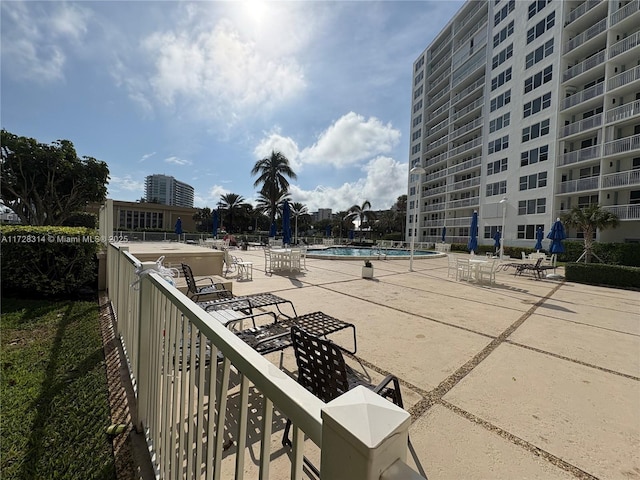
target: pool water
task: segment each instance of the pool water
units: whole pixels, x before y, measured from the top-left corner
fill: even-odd
[[[407,250],[384,248],[350,247],[329,247],[321,249],[309,249],[306,255],[310,258],[334,258],[338,259],[361,258],[370,258],[374,259],[383,258],[390,258],[405,259],[410,257],[410,252]],[[435,255],[439,256],[438,252],[424,251],[415,250],[414,257],[427,257]]]

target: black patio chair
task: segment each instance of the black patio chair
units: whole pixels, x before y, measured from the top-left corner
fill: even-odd
[[[187,285],[187,296],[195,302],[199,301],[200,297],[207,296],[211,296],[217,298],[232,298],[232,292],[225,289],[224,284],[214,282],[213,278],[207,277],[197,280],[194,278],[191,267],[188,264],[182,263],[181,266]],[[200,282],[207,282],[207,284],[202,286],[196,284]]]
[[[357,386],[361,385],[386,398],[401,408],[404,408],[399,380],[395,375],[387,375],[383,381],[376,385],[370,383],[347,366],[340,347],[330,340],[321,338],[310,334],[294,324],[291,328],[291,337],[298,369],[298,383],[325,402],[329,402]],[[288,418],[282,441],[283,446],[292,446],[289,436],[291,422]],[[409,439],[409,449],[421,474],[426,478],[426,475]],[[304,464],[313,471],[316,475],[320,476],[320,471],[305,457]]]

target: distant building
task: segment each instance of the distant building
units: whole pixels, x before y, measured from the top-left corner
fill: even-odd
[[[192,209],[194,201],[194,191],[193,187],[170,176],[157,174],[147,176],[145,182],[145,198],[148,203],[158,203],[166,205],[183,207]]]
[[[330,220],[332,217],[332,209],[323,208],[325,209],[320,209],[319,208],[317,212],[313,212],[311,213],[312,219],[315,223],[316,222],[324,220]]]
[[[188,232],[196,232],[196,224],[193,217],[197,210],[193,208],[163,205],[163,204],[144,202],[132,202],[113,200],[113,226],[114,230],[156,230],[173,231],[178,218],[181,218],[183,231]],[[93,203],[88,206],[86,210],[92,213],[98,214],[101,204]]]

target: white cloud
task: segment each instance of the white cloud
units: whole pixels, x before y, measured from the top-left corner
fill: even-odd
[[[124,177],[120,177],[111,175],[108,186],[109,194],[110,195],[116,192],[126,191],[129,192],[138,192],[142,197],[144,194],[144,189],[145,185],[144,181],[135,180],[129,175],[125,175]]]
[[[88,31],[88,21],[90,17],[87,11],[80,7],[63,3],[52,2],[45,4],[25,2],[2,2],[1,9],[3,18],[2,27],[2,44],[3,68],[16,78],[43,83],[63,80],[67,56],[66,49],[80,47],[82,39]],[[43,15],[40,10],[45,5],[48,10]]]
[[[150,158],[156,154],[156,152],[151,152],[153,153],[143,154],[142,156],[139,161],[139,162],[143,162]]]
[[[273,150],[282,153],[290,162],[290,164],[294,171],[300,170],[302,166],[299,160],[299,154],[300,154],[298,146],[292,138],[283,136],[277,131],[270,134],[258,143],[254,150],[254,154],[257,159],[261,159],[269,156]]]
[[[168,163],[180,166],[188,165],[192,165],[192,161],[184,159],[174,156],[172,156],[167,158],[164,160],[167,164]]]

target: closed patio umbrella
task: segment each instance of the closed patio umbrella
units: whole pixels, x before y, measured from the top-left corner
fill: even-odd
[[[276,221],[272,222],[271,227],[270,225],[269,237],[275,237],[276,235],[276,226],[275,222]]]
[[[325,232],[327,237],[330,237],[331,235],[332,230],[330,225],[328,225],[326,226],[326,230]]]
[[[501,233],[500,231],[496,231],[496,232],[493,238],[494,240],[494,247],[496,250],[496,252],[500,249]]]
[[[442,232],[441,239],[444,244],[445,241],[446,233],[447,231],[446,226],[443,226]]]
[[[219,225],[218,213],[215,209],[212,215],[212,221],[213,225],[212,232],[214,238],[217,238],[217,236]]]
[[[547,238],[551,240],[549,249],[550,253],[554,254],[563,253],[564,249],[562,241],[566,238],[566,234],[563,226],[559,218],[554,223],[551,228],[547,236]]]
[[[537,252],[538,251],[542,250],[543,246],[542,245],[542,241],[544,237],[544,233],[542,227],[538,227],[537,231],[536,232],[536,239],[537,241],[534,248]]]
[[[468,244],[468,249],[471,253],[476,251],[478,247],[477,237],[478,229],[478,215],[477,211],[474,211],[473,214],[470,229],[470,238]]]
[[[282,222],[283,234],[283,244],[288,245],[291,243],[291,238],[290,215],[290,206],[287,200],[283,204]]]

